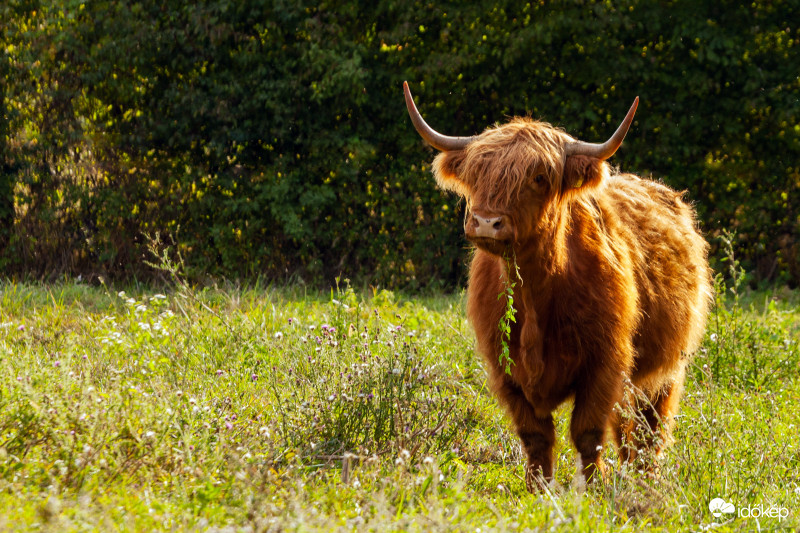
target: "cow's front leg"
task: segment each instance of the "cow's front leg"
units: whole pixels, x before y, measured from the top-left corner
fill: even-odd
[[[622,372],[602,371],[580,382],[576,389],[575,401],[571,423],[571,435],[572,439],[581,459],[581,470],[587,481],[591,482],[604,479],[604,467],[602,459],[602,455],[607,435],[607,429],[612,418],[614,405],[620,400],[623,384]]]
[[[549,415],[544,418],[537,418],[533,413],[533,419],[525,429],[518,429],[518,434],[527,457],[525,476],[527,490],[532,493],[541,490],[544,484],[549,483],[553,477],[553,451],[555,439],[555,429],[553,417]]]
[[[552,480],[553,472],[553,449],[555,441],[555,430],[554,421],[550,413],[544,417],[538,417],[534,408],[526,398],[521,388],[515,384],[503,374],[494,388],[499,400],[507,409],[521,442],[523,450],[527,456],[526,475],[526,487],[529,492],[533,493],[541,490],[542,485]]]

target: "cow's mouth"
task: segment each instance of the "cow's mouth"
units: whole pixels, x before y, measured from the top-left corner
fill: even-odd
[[[507,252],[511,244],[509,240],[500,240],[486,237],[482,237],[472,236],[474,237],[467,236],[467,239],[474,244],[480,249],[489,253],[500,256]]]

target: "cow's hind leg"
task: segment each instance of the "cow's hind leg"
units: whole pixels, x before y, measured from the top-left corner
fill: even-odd
[[[606,436],[606,430],[612,420],[614,406],[619,400],[622,390],[622,374],[605,368],[605,372],[599,373],[579,384],[577,388],[570,429],[572,439],[579,454],[581,471],[588,483],[604,479],[604,468],[602,457]]]
[[[649,472],[653,472],[656,467],[655,460],[669,442],[674,419],[679,409],[679,404],[683,390],[685,372],[683,368],[675,376],[654,392],[646,395],[641,392],[630,394],[619,416],[619,423],[617,429],[617,442],[620,452],[620,457],[623,462],[637,463]]]

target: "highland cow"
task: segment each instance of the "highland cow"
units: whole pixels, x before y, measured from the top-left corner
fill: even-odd
[[[569,433],[580,457],[580,470],[587,480],[604,477],[602,454],[608,433],[612,434],[624,462],[656,456],[669,440],[671,425],[682,394],[687,361],[702,339],[711,298],[711,276],[707,261],[708,246],[698,231],[694,211],[683,199],[684,194],[652,180],[617,171],[605,161],[617,151],[631,124],[638,104],[638,96],[621,125],[608,141],[599,145],[580,141],[547,123],[520,117],[471,137],[450,137],[437,133],[423,121],[404,82],[405,101],[415,127],[424,140],[440,152],[433,161],[433,173],[440,188],[458,193],[466,200],[465,235],[476,247],[470,269],[467,312],[487,368],[491,389],[506,409],[527,455],[526,484],[530,492],[552,479],[555,432],[552,412],[565,401],[574,399]],[[509,333],[504,335],[498,326],[507,314],[507,286],[514,284],[513,321]],[[500,361],[504,343],[512,365]]]

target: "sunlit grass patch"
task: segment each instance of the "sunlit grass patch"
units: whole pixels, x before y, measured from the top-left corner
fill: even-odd
[[[484,374],[462,311],[462,295],[409,300],[383,290],[360,296],[348,287],[313,296],[294,290],[224,288],[196,290],[178,283],[171,291],[115,290],[68,283],[47,286],[3,283],[0,290],[0,528],[109,529],[153,530],[234,528],[248,531],[311,530],[564,530],[744,530],[756,528],[752,518],[713,518],[707,505],[717,496],[740,506],[762,503],[789,509],[788,519],[761,518],[760,528],[796,527],[800,496],[796,420],[800,419],[797,340],[800,321],[795,293],[732,294],[723,287],[701,353],[694,358],[673,445],[661,459],[661,477],[654,479],[618,464],[613,446],[608,448],[609,483],[582,491],[573,485],[574,455],[568,436],[569,404],[557,410],[557,481],[542,495],[528,495],[524,488],[522,455],[506,418],[486,388]]]

